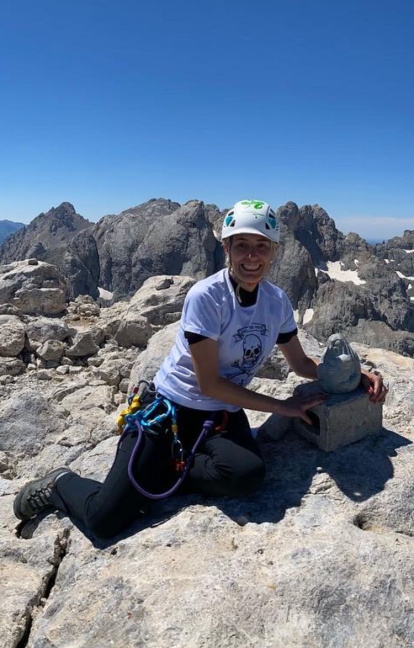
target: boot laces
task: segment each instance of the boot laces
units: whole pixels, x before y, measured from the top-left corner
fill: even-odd
[[[52,489],[52,485],[46,485],[48,486],[38,488],[32,493],[27,497],[27,502],[28,501],[33,511],[40,511],[50,504],[51,493]]]

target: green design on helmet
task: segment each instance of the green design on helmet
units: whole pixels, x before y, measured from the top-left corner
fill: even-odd
[[[263,236],[274,242],[279,242],[280,237],[279,224],[275,212],[267,202],[255,200],[243,200],[236,203],[232,209],[225,216],[222,229],[222,240],[230,237],[237,233],[258,234]]]
[[[255,209],[261,209],[264,205],[265,203],[261,201],[253,201],[255,200],[249,201],[251,200],[247,201],[240,201],[242,205],[252,206]]]

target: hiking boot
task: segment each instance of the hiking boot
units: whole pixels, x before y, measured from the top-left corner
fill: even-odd
[[[15,516],[21,520],[27,520],[37,515],[46,509],[52,506],[51,501],[51,497],[52,489],[55,484],[58,477],[64,474],[73,472],[68,467],[63,467],[54,470],[47,474],[43,478],[39,478],[28,483],[18,493],[14,501],[13,507]]]

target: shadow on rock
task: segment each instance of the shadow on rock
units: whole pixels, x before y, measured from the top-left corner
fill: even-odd
[[[393,477],[393,467],[390,457],[396,456],[398,448],[413,443],[395,432],[384,429],[380,433],[330,453],[324,452],[312,444],[293,433],[288,433],[282,440],[275,442],[261,442],[262,451],[265,458],[267,474],[264,486],[255,494],[239,500],[226,498],[215,501],[216,505],[227,515],[239,524],[243,525],[249,522],[261,523],[268,522],[276,523],[282,519],[288,509],[300,506],[303,497],[308,493],[315,475],[325,473],[331,478],[346,497],[355,502],[363,502],[383,490],[388,480]],[[329,490],[329,484],[324,483],[323,491]]]
[[[126,539],[139,533],[145,529],[158,526],[173,518],[189,505],[204,503],[202,496],[198,495],[177,495],[164,500],[155,501],[150,503],[146,512],[144,513],[123,532],[109,538],[100,538],[96,537],[87,530],[83,523],[75,519],[71,519],[72,522],[79,530],[91,543],[95,548],[102,549],[106,549]],[[60,512],[56,514],[63,519],[66,515]]]
[[[345,447],[332,453],[322,453],[321,466],[324,471],[329,474],[346,497],[357,502],[365,501],[383,490],[387,481],[393,477],[393,467],[390,457],[397,456],[397,448],[409,445],[412,443],[409,439],[384,428],[381,433]]]
[[[82,523],[72,520],[73,524],[85,535],[96,548],[105,549],[145,529],[159,525],[174,517],[187,506],[197,504],[217,506],[222,512],[241,526],[249,522],[260,523],[268,522],[275,523],[283,519],[288,509],[300,506],[303,498],[308,493],[315,475],[324,473],[331,478],[346,497],[355,502],[364,502],[383,490],[388,480],[393,477],[393,468],[390,457],[396,456],[398,448],[409,445],[411,441],[394,432],[385,429],[380,433],[330,453],[323,452],[316,446],[291,432],[278,441],[260,442],[266,465],[266,477],[264,485],[254,494],[241,498],[207,498],[199,494],[179,495],[151,503],[149,509],[123,533],[107,540],[96,538],[88,532]],[[19,525],[18,537],[32,537],[33,532],[44,516],[40,516],[35,520]],[[319,492],[326,492],[331,487],[327,479]],[[59,517],[64,518],[64,514],[58,513]]]

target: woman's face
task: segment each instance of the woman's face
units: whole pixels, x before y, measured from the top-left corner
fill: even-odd
[[[234,279],[246,289],[252,291],[255,287],[265,276],[268,272],[273,256],[272,244],[270,240],[260,235],[250,234],[235,234],[231,238],[224,241],[224,248],[229,257],[231,269],[231,273]]]

